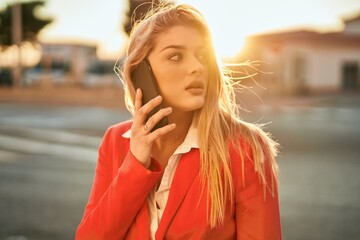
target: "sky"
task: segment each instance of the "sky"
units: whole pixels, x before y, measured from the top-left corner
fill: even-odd
[[[244,38],[248,35],[267,32],[294,29],[304,29],[322,31],[339,31],[342,27],[341,18],[360,13],[360,0],[354,0],[239,0],[178,0],[177,3],[186,3],[194,6],[203,13],[210,27],[218,54],[222,57],[231,57],[240,51],[244,42]],[[122,24],[127,7],[127,0],[48,0],[46,6],[36,13],[42,16],[49,16],[54,17],[55,21],[40,32],[39,39],[45,42],[68,42],[72,41],[98,44],[98,55],[102,58],[116,58],[124,49],[126,42],[126,36],[122,31]],[[16,0],[0,0],[0,5],[11,2]]]

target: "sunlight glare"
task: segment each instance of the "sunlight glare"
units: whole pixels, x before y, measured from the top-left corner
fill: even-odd
[[[295,1],[279,0],[275,2],[271,1],[263,1],[257,0],[249,1],[233,0],[211,1],[183,0],[178,0],[177,3],[185,3],[193,6],[203,13],[208,23],[213,36],[215,46],[220,57],[230,57],[235,55],[240,52],[244,44],[244,39],[250,35],[285,30],[313,30],[322,32],[331,30],[334,31],[341,29],[341,21],[320,3],[315,1],[310,5],[308,1]]]
[[[253,34],[270,33],[275,31],[292,30],[337,31],[342,29],[342,24],[339,13],[350,10],[350,6],[356,10],[356,4],[356,0],[345,0],[341,3],[325,3],[326,0],[306,0],[302,1],[290,0],[279,0],[275,1],[257,0],[248,1],[242,0],[227,0],[215,1],[193,0],[175,0],[176,3],[187,3],[198,9],[205,17],[211,30],[218,57],[233,57],[241,51],[244,44],[245,37]],[[39,39],[44,40],[75,39],[80,40],[82,39],[98,43],[100,47],[98,55],[111,56],[122,51],[127,39],[126,35],[122,33],[122,22],[127,7],[126,1],[112,0],[104,0],[102,4],[95,0],[49,0],[46,5],[46,10],[40,11],[40,14],[52,16],[56,19],[40,33]],[[358,0],[357,6],[360,6]]]

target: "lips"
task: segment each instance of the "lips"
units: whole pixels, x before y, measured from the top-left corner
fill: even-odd
[[[196,95],[202,95],[204,92],[204,84],[200,81],[194,81],[192,82],[188,85],[186,86],[185,90],[191,94]]]
[[[192,82],[188,85],[187,85],[185,89],[187,90],[192,89],[204,89],[204,84],[200,81],[194,81]]]

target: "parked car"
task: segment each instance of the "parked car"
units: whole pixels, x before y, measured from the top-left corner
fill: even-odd
[[[42,84],[40,83],[45,80],[50,80],[52,84],[56,85],[63,84],[66,82],[68,71],[69,73],[69,68],[66,64],[58,63],[54,62],[49,68],[45,68],[40,64],[32,68],[31,68],[24,70],[22,78],[22,84],[25,86],[29,86],[38,84]]]
[[[121,82],[116,74],[113,69],[114,63],[113,61],[101,61],[91,64],[90,66],[86,73],[83,83],[84,86],[89,87],[99,87],[112,86],[121,85]]]

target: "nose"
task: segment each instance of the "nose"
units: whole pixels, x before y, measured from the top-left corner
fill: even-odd
[[[188,73],[191,75],[195,74],[196,75],[200,75],[204,70],[204,65],[202,61],[201,62],[197,56],[192,56],[188,64]]]

